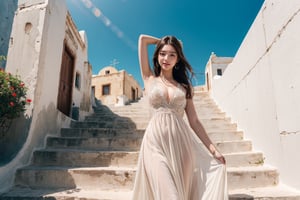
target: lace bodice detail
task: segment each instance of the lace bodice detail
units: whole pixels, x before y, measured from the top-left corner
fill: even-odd
[[[185,89],[179,84],[178,83],[177,87],[173,86],[171,88],[166,86],[165,84],[158,80],[154,79],[150,84],[147,92],[150,106],[154,109],[154,112],[158,110],[168,110],[172,111],[181,116],[183,116],[186,104]],[[172,91],[169,97],[168,96],[168,89]]]

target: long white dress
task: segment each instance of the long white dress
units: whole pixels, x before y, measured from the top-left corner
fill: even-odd
[[[168,101],[167,94],[167,88],[161,81],[154,79],[148,89],[149,104],[153,109],[153,114],[145,132],[144,138],[141,146],[133,193],[133,200],[223,200],[228,199],[227,190],[226,166],[222,164],[212,157],[200,140],[183,119],[184,111],[186,105],[185,90],[179,85],[173,88],[173,94]]]

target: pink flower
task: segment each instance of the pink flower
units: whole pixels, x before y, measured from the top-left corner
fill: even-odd
[[[10,102],[9,105],[12,107],[15,105],[14,102]]]
[[[13,94],[12,92],[12,96],[15,97],[18,95],[14,92]]]
[[[20,87],[24,87],[25,84],[22,82],[21,84],[20,82]]]

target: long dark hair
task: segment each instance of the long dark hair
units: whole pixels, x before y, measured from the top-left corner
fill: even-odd
[[[160,75],[161,71],[161,66],[159,65],[158,58],[159,52],[163,47],[165,45],[172,45],[176,51],[176,52],[178,56],[178,61],[173,69],[172,74],[173,72],[173,78],[185,88],[186,92],[186,98],[192,98],[193,94],[193,90],[191,82],[191,80],[194,75],[193,69],[183,54],[182,45],[178,39],[176,37],[172,36],[165,36],[160,40],[156,46],[156,48],[153,57],[154,73],[157,78]]]

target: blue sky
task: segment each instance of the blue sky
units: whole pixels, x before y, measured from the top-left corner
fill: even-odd
[[[125,69],[128,73],[133,75],[138,82],[143,85],[140,73],[138,60],[137,43],[140,34],[147,34],[159,37],[167,35],[173,35],[182,40],[184,48],[185,55],[192,66],[197,76],[194,85],[204,84],[204,78],[203,73],[211,52],[215,52],[219,57],[234,57],[238,49],[254,20],[264,1],[262,0],[186,0],[182,1],[176,0],[74,0],[66,0],[68,8],[76,25],[79,30],[85,30],[88,38],[88,51],[89,61],[93,68],[93,74],[97,74],[103,67],[111,65],[115,59],[116,63],[119,63],[115,65],[118,70]],[[149,56],[152,57],[153,47],[149,47]]]

